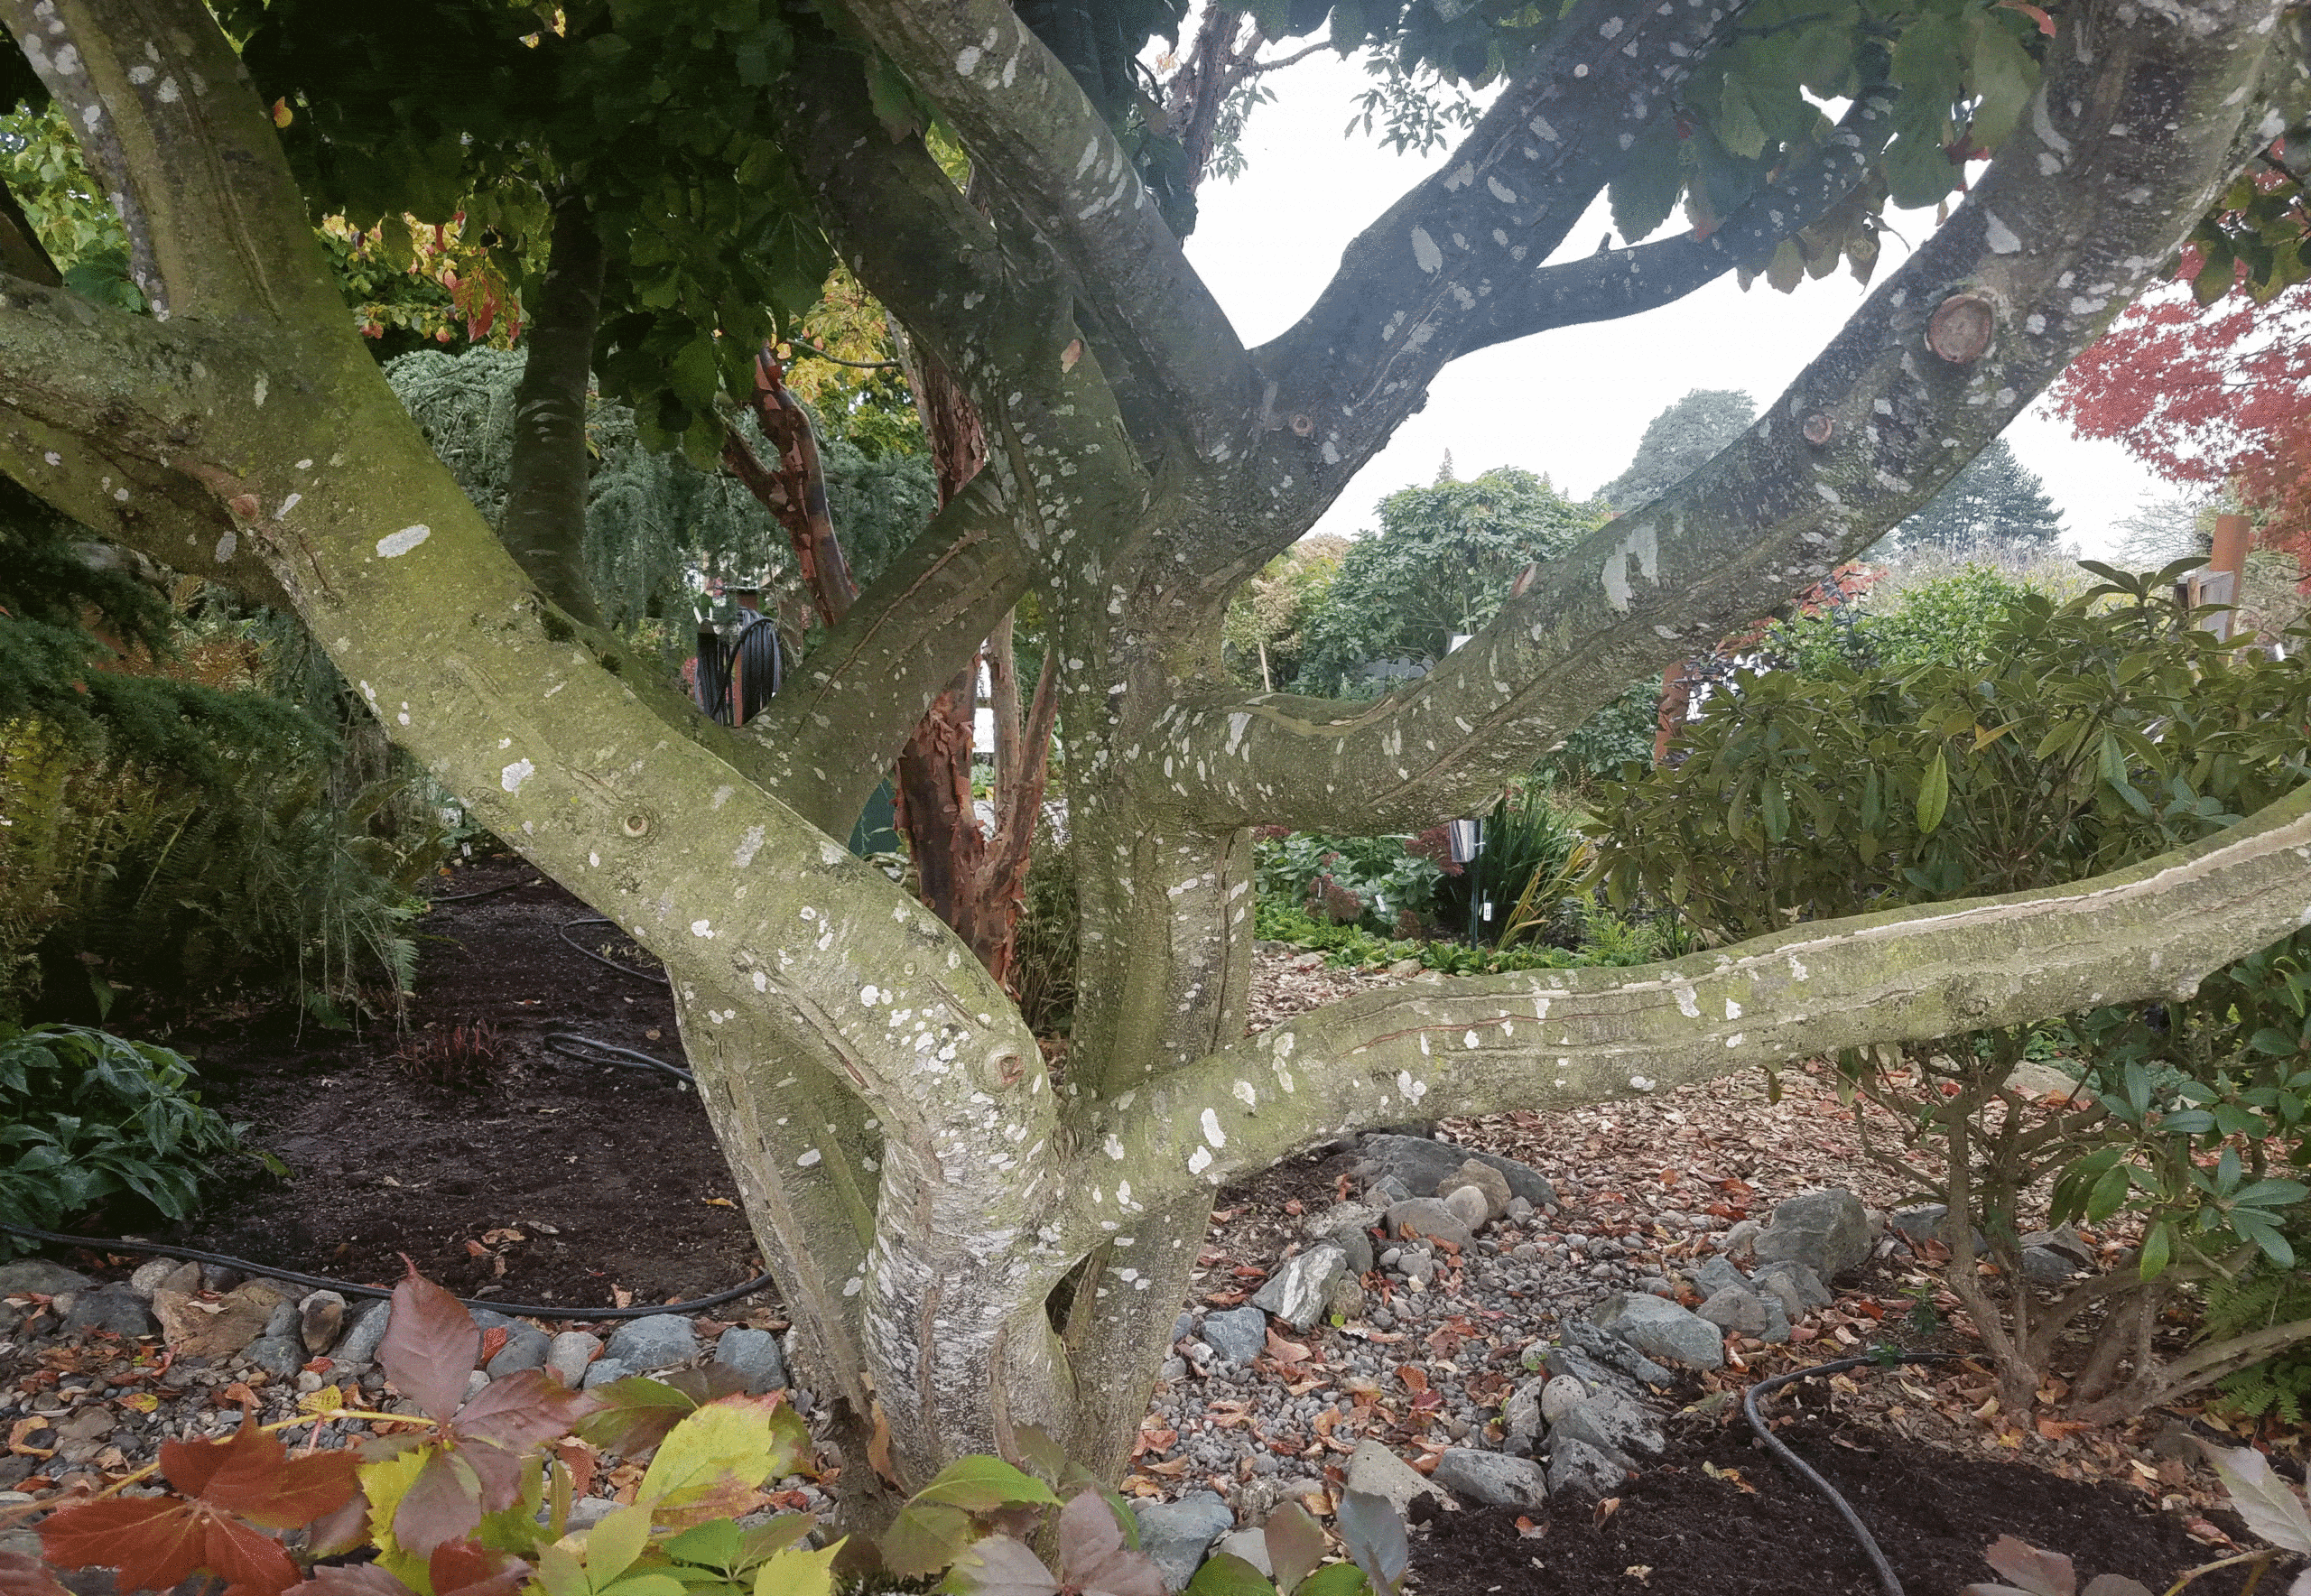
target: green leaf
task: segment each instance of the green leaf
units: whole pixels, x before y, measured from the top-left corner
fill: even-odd
[[[2150,1228],[2142,1248],[2139,1267],[2139,1277],[2147,1283],[2157,1278],[2166,1268],[2170,1261],[2174,1238],[2172,1221],[2162,1220]]]
[[[731,1519],[713,1519],[687,1530],[663,1543],[663,1548],[670,1557],[684,1562],[726,1568],[739,1557],[746,1533]]]
[[[679,1422],[660,1445],[636,1492],[636,1502],[676,1508],[699,1500],[729,1479],[750,1489],[770,1476],[778,1461],[774,1446],[771,1410],[757,1399],[728,1396],[700,1408]]]
[[[548,1545],[541,1549],[538,1555],[536,1577],[548,1596],[589,1596],[592,1588],[578,1558],[568,1550],[557,1545]]]
[[[1884,166],[1893,203],[1907,209],[1920,209],[1939,203],[1954,188],[1958,170],[1949,162],[1940,137],[1919,131],[1909,131],[1894,139],[1884,158]]]
[[[1248,1561],[1230,1554],[1220,1554],[1202,1564],[1185,1589],[1184,1596],[1274,1596],[1278,1587]]]
[[[1972,18],[1974,39],[1968,63],[1971,86],[1981,99],[1972,117],[1972,133],[1975,144],[1993,151],[2012,133],[2037,85],[2039,69],[2014,35],[1993,15],[1977,13]]]
[[[648,1542],[651,1529],[651,1510],[647,1506],[638,1505],[620,1508],[604,1517],[586,1536],[584,1546],[589,1581],[597,1591],[606,1591],[614,1580],[635,1563]]]
[[[973,1540],[974,1529],[969,1514],[959,1507],[917,1501],[903,1508],[877,1540],[886,1568],[893,1574],[905,1579],[933,1573],[951,1564],[959,1553]]]
[[[1002,1460],[988,1456],[969,1456],[951,1464],[911,1500],[915,1504],[951,1506],[973,1513],[987,1513],[1011,1506],[1059,1505],[1059,1499],[1045,1484]]]
[[[1362,1570],[1354,1564],[1345,1562],[1327,1565],[1307,1578],[1299,1587],[1296,1596],[1369,1596],[1370,1587]]]
[[[1685,181],[1673,117],[1660,116],[1631,149],[1628,160],[1612,180],[1609,193],[1614,227],[1626,245],[1639,243],[1662,226],[1673,213]]]
[[[667,384],[677,396],[694,409],[710,409],[720,385],[714,339],[703,332],[688,342],[668,365]]]
[[[1916,818],[1921,835],[1931,835],[1940,824],[1947,806],[1949,793],[1949,779],[1944,750],[1938,747],[1921,780],[1916,805]]]
[[[832,1563],[845,1543],[839,1539],[819,1552],[794,1547],[779,1553],[764,1564],[756,1574],[753,1596],[830,1596],[833,1587]]]
[[[1722,85],[1714,129],[1719,141],[1729,153],[1745,161],[1754,161],[1762,153],[1767,141],[1767,134],[1749,99],[1749,91],[1738,78],[1729,73]]]
[[[597,1596],[689,1596],[683,1582],[665,1573],[654,1573],[634,1575],[618,1580],[607,1586],[598,1588]]]

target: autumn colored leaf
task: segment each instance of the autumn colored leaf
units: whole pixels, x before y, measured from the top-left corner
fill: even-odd
[[[447,1447],[429,1447],[417,1475],[393,1507],[391,1526],[394,1540],[402,1549],[425,1558],[443,1542],[465,1538],[478,1526],[482,1514],[482,1481],[470,1464]]]
[[[682,1419],[712,1401],[736,1394],[743,1388],[745,1377],[729,1365],[715,1363],[660,1378],[637,1376],[604,1385],[586,1394],[595,1407],[577,1426],[581,1439],[609,1452],[637,1456],[658,1445]]]
[[[1100,1491],[1088,1489],[1075,1496],[1060,1515],[1057,1536],[1061,1581],[1065,1588],[1090,1596],[1167,1596],[1162,1577],[1150,1557],[1127,1547],[1117,1513]]]
[[[199,1501],[167,1496],[156,1498],[111,1499],[60,1510],[40,1526],[43,1554],[49,1562],[61,1567],[108,1566],[116,1570],[118,1583],[125,1589],[168,1590],[198,1571],[221,1575],[227,1581],[227,1596],[275,1596],[300,1582],[297,1569],[279,1545],[255,1527]]]
[[[446,1422],[458,1411],[478,1359],[482,1335],[469,1312],[446,1291],[421,1276],[407,1257],[408,1275],[393,1288],[391,1317],[376,1354],[380,1364],[395,1387],[430,1417]]]
[[[1402,1384],[1408,1389],[1416,1393],[1426,1393],[1430,1387],[1429,1378],[1425,1369],[1415,1365],[1400,1365],[1396,1372]]]
[[[357,1458],[349,1450],[321,1451],[292,1459],[278,1440],[247,1421],[231,1436],[221,1442],[165,1442],[160,1449],[160,1471],[179,1490],[270,1528],[285,1529],[307,1524],[343,1506],[357,1491]]]
[[[70,1596],[67,1591],[42,1561],[21,1553],[0,1552],[0,1596]]]

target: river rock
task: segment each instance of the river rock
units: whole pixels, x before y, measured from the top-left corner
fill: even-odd
[[[279,1378],[288,1378],[297,1374],[305,1360],[306,1355],[301,1342],[292,1334],[265,1335],[251,1342],[242,1350],[241,1355],[246,1361]]]
[[[1471,1234],[1489,1221],[1491,1216],[1490,1206],[1483,1192],[1473,1185],[1462,1184],[1454,1186],[1439,1199]]]
[[[158,1328],[144,1299],[122,1282],[79,1290],[61,1322],[60,1334],[71,1335],[93,1331],[110,1333],[132,1340],[156,1334]]]
[[[748,1394],[758,1395],[787,1386],[788,1377],[776,1335],[767,1331],[741,1326],[726,1330],[717,1342],[713,1362],[731,1368],[745,1378]]]
[[[1168,1591],[1183,1591],[1216,1539],[1234,1527],[1234,1513],[1216,1493],[1201,1491],[1190,1493],[1173,1502],[1135,1502],[1131,1507],[1139,1526],[1140,1549],[1155,1563]]]
[[[1368,1439],[1360,1443],[1350,1458],[1345,1481],[1347,1489],[1380,1496],[1389,1500],[1400,1515],[1407,1511],[1413,1500],[1424,1494],[1442,1499],[1442,1492],[1431,1479],[1417,1472],[1381,1442]]]
[[[1755,1291],[1746,1284],[1727,1286],[1712,1294],[1696,1311],[1697,1316],[1731,1332],[1777,1345],[1788,1341],[1791,1328],[1787,1313],[1778,1298]]]
[[[1749,1282],[1752,1289],[1777,1299],[1792,1322],[1802,1319],[1811,1308],[1830,1304],[1833,1296],[1814,1271],[1802,1263],[1784,1261],[1762,1266]]]
[[[566,1331],[551,1337],[545,1366],[560,1377],[565,1385],[573,1389],[579,1388],[585,1379],[589,1366],[603,1346],[601,1340],[587,1332]]]
[[[1438,1196],[1449,1199],[1452,1191],[1473,1187],[1485,1198],[1487,1220],[1498,1220],[1507,1215],[1513,1195],[1507,1179],[1500,1172],[1479,1159],[1470,1157],[1440,1183]]]
[[[1382,1134],[1367,1137],[1357,1148],[1361,1161],[1371,1167],[1366,1183],[1390,1178],[1397,1180],[1412,1197],[1434,1195],[1445,1179],[1471,1158],[1498,1171],[1507,1182],[1512,1197],[1520,1196],[1537,1206],[1557,1202],[1555,1187],[1541,1173],[1512,1159],[1425,1137]]]
[[[391,1305],[389,1299],[369,1299],[349,1311],[349,1324],[339,1344],[330,1355],[339,1363],[366,1365],[375,1360],[378,1345],[389,1326]]]
[[[1223,1359],[1248,1365],[1265,1350],[1267,1330],[1266,1314],[1262,1310],[1248,1305],[1208,1314],[1202,1327],[1202,1338]]]
[[[1722,1337],[1718,1328],[1674,1303],[1642,1293],[1616,1293],[1596,1304],[1587,1313],[1588,1322],[1645,1355],[1703,1369],[1721,1369],[1724,1361]]]
[[[1739,1267],[1723,1256],[1712,1255],[1698,1267],[1689,1272],[1689,1277],[1705,1298],[1729,1287],[1749,1288],[1750,1281]]]
[[[0,1265],[0,1296],[35,1294],[52,1296],[60,1293],[83,1290],[97,1284],[91,1277],[42,1258],[23,1258]]]
[[[1601,1393],[1568,1406],[1551,1424],[1549,1434],[1552,1445],[1568,1440],[1584,1443],[1618,1460],[1659,1455],[1666,1450],[1666,1437],[1653,1412],[1642,1406],[1609,1393]]]
[[[1644,1387],[1671,1385],[1676,1377],[1634,1347],[1583,1319],[1576,1317],[1560,1322],[1564,1334],[1580,1350],[1578,1355],[1552,1348],[1545,1358],[1552,1373],[1571,1373],[1594,1387],[1611,1387],[1640,1397]]]
[[[587,1369],[581,1381],[581,1389],[589,1390],[622,1379],[636,1372],[619,1359],[606,1356],[595,1359]]]
[[[181,1357],[221,1358],[237,1354],[262,1335],[276,1307],[287,1300],[284,1293],[269,1283],[252,1279],[212,1301],[164,1288],[155,1291],[152,1309],[171,1350]]]
[[[1547,1475],[1542,1466],[1529,1459],[1470,1448],[1455,1447],[1440,1453],[1432,1480],[1465,1501],[1480,1506],[1535,1508],[1546,1505]]]
[[[1567,1375],[1555,1375],[1548,1378],[1539,1395],[1539,1413],[1544,1424],[1555,1424],[1572,1408],[1597,1395],[1616,1392],[1616,1387],[1601,1385],[1593,1388],[1577,1377]]]
[[[673,1314],[654,1314],[626,1322],[610,1336],[605,1357],[620,1362],[631,1371],[645,1373],[690,1362],[697,1354],[696,1338],[689,1319]]]
[[[510,1331],[506,1343],[485,1365],[487,1374],[493,1381],[518,1372],[544,1368],[552,1339],[547,1333],[534,1327],[523,1325]]]
[[[1552,1443],[1546,1477],[1547,1489],[1554,1494],[1597,1499],[1619,1490],[1629,1472],[1610,1455],[1579,1440],[1568,1438]]]
[[[1347,1274],[1347,1258],[1341,1248],[1324,1243],[1285,1261],[1250,1300],[1250,1305],[1264,1310],[1296,1331],[1307,1331],[1325,1315],[1333,1285]]]
[[[2021,1266],[2023,1274],[2031,1283],[2044,1286],[2059,1286],[2067,1283],[2079,1270],[2077,1264],[2055,1248],[2040,1246],[2028,1246],[2021,1250]]]
[[[179,1266],[178,1260],[157,1257],[138,1267],[130,1276],[127,1284],[141,1298],[149,1301],[153,1293]]]
[[[310,1355],[318,1356],[327,1353],[341,1333],[347,1310],[347,1302],[342,1294],[333,1290],[320,1289],[311,1293],[299,1303],[298,1336]]]
[[[1865,1209],[1857,1196],[1843,1189],[1829,1188],[1790,1198],[1775,1206],[1769,1224],[1757,1240],[1756,1255],[1761,1264],[1785,1260],[1806,1264],[1825,1282],[1859,1267],[1870,1256],[1870,1238]]]
[[[1450,1241],[1465,1250],[1473,1245],[1473,1233],[1449,1205],[1434,1198],[1417,1197],[1390,1206],[1387,1215],[1389,1235],[1399,1239],[1421,1238]]]

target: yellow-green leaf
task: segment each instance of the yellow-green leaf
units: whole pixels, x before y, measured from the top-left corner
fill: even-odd
[[[650,1508],[638,1505],[615,1510],[604,1517],[588,1534],[585,1542],[585,1558],[590,1583],[598,1591],[605,1589],[636,1562],[647,1544],[651,1528]]]
[[[1921,780],[1916,808],[1917,825],[1922,834],[1930,835],[1939,825],[1946,808],[1948,798],[1948,771],[1944,749],[1937,748]]]
[[[775,1461],[770,1411],[757,1401],[727,1398],[703,1406],[680,1421],[660,1445],[636,1493],[636,1501],[678,1507],[701,1498],[729,1477],[751,1489],[767,1477]]]
[[[830,1596],[834,1582],[831,1565],[845,1543],[841,1539],[817,1552],[798,1548],[779,1553],[763,1564],[756,1575],[753,1596]]]

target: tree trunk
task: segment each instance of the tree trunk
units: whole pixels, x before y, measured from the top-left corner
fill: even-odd
[[[601,621],[585,567],[584,548],[589,464],[586,439],[586,416],[595,336],[607,266],[599,234],[584,199],[569,193],[555,204],[549,264],[527,335],[527,358],[515,395],[516,442],[499,530],[508,550],[548,600],[581,625],[599,626]]]

